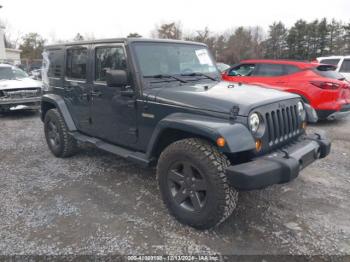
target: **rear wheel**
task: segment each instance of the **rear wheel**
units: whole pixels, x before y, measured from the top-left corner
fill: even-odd
[[[205,140],[192,138],[178,141],[168,146],[162,153],[159,159],[157,169],[157,174],[159,186],[163,200],[172,215],[182,223],[186,224],[199,229],[207,229],[218,225],[231,215],[236,206],[238,194],[233,188],[229,187],[225,173],[225,169],[229,164],[227,158]]]
[[[57,157],[68,157],[72,155],[76,152],[77,147],[77,143],[75,139],[69,134],[66,125],[62,116],[57,109],[51,109],[45,114],[44,124],[44,128],[46,140],[49,148],[53,154]]]

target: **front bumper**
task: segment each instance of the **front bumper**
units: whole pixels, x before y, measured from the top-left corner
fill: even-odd
[[[31,97],[29,98],[11,99],[0,99],[0,106],[11,107],[20,106],[18,105],[31,106],[36,106],[40,107],[41,97]]]
[[[228,167],[226,171],[230,185],[239,190],[252,190],[264,188],[271,185],[289,182],[298,176],[300,171],[301,170],[316,160],[316,159],[323,158],[329,154],[331,145],[330,141],[318,134],[308,136],[304,136],[300,138],[294,143],[282,149],[267,155],[262,156],[252,160],[252,161]]]

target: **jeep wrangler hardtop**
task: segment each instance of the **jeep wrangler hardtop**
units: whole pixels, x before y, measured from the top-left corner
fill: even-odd
[[[78,42],[47,46],[43,54],[44,62],[43,78],[44,88],[41,105],[41,112],[47,144],[56,157],[68,157],[76,152],[78,142],[92,143],[97,147],[145,166],[156,166],[157,178],[163,201],[171,213],[181,222],[200,229],[210,228],[223,222],[233,211],[236,205],[239,190],[252,190],[290,181],[299,175],[300,170],[316,160],[327,156],[330,151],[330,142],[320,134],[307,135],[305,131],[307,121],[314,122],[318,119],[312,108],[296,95],[262,87],[221,81],[220,74],[206,45],[194,42],[132,38]]]

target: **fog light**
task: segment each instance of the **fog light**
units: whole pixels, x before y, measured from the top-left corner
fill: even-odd
[[[226,142],[225,143],[225,139],[223,137],[219,137],[216,142],[218,147],[224,147]]]
[[[262,147],[262,141],[259,139],[257,139],[255,143],[256,149],[257,152],[261,151]]]

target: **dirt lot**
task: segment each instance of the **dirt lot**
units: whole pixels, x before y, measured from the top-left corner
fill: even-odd
[[[174,254],[192,253],[197,254],[350,254],[350,118],[342,121],[321,123],[311,127],[310,130],[326,130],[333,141],[333,150],[329,157],[310,166],[294,181],[285,185],[278,185],[259,191],[241,193],[238,209],[230,219],[218,228],[203,232],[181,225],[169,216],[161,201],[152,169],[143,169],[115,156],[86,146],[75,156],[69,159],[56,159],[49,151],[46,145],[41,122],[37,114],[26,112],[14,112],[0,117],[0,254]]]

